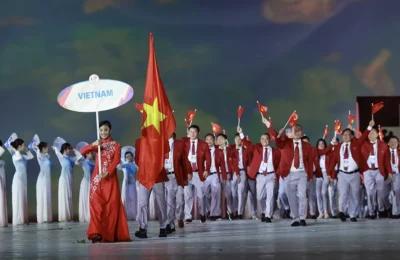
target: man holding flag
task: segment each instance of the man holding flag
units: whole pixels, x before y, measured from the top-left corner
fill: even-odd
[[[148,204],[151,190],[153,190],[159,210],[158,215],[160,226],[160,237],[166,237],[167,215],[167,208],[165,194],[165,187],[164,182],[169,180],[164,166],[165,160],[165,155],[168,154],[170,149],[168,140],[173,134],[176,128],[176,124],[169,101],[160,78],[156,59],[152,34],[150,34],[148,68],[144,95],[141,136],[140,141],[137,142],[136,152],[138,157],[138,167],[139,165],[138,178],[139,185],[138,192],[138,204],[139,208],[138,213],[139,230],[135,234],[136,237],[143,238],[147,238],[147,230]]]

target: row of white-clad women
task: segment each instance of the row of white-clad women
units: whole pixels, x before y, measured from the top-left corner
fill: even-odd
[[[15,169],[15,172],[12,183],[12,225],[18,225],[28,223],[27,173],[27,161],[34,158],[32,151],[36,154],[40,169],[36,185],[37,219],[37,223],[52,222],[51,177],[51,164],[48,143],[40,141],[39,137],[36,134],[27,149],[23,141],[14,132],[3,146],[10,152]],[[91,175],[93,171],[95,154],[88,154],[85,159],[78,151],[88,144],[84,142],[79,142],[75,149],[68,143],[63,138],[57,137],[54,142],[52,147],[61,165],[61,174],[59,179],[58,192],[58,221],[63,222],[68,222],[73,220],[73,199],[72,195],[73,179],[73,171],[75,165],[80,165],[83,169],[84,174],[80,185],[79,200],[79,221],[86,222],[90,221],[89,192]],[[127,146],[122,149],[121,164],[117,167],[124,172],[124,176],[122,186],[122,200],[124,204],[128,220],[135,220],[136,216],[136,176],[137,168],[133,161],[135,151],[133,147]],[[5,165],[5,161],[0,159],[0,226],[4,227],[8,225],[8,218],[6,192]],[[5,151],[0,140],[0,158]],[[134,188],[128,187],[134,185]]]

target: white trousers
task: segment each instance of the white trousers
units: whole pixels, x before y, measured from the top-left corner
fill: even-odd
[[[306,196],[307,188],[307,184],[308,180],[306,172],[290,172],[288,176],[285,179],[285,186],[291,212],[291,217],[296,221],[301,220],[305,220],[307,216],[307,194]]]
[[[384,182],[384,186],[382,198],[381,197],[380,199],[378,195],[378,204],[379,208],[383,207],[384,210],[387,210],[392,208],[392,204],[390,201],[390,195],[392,188],[392,180],[389,178],[387,178]]]
[[[210,212],[210,216],[212,216],[216,217],[221,216],[221,184],[218,177],[218,174],[214,174],[208,176],[204,183],[205,187],[206,199],[206,212]]]
[[[324,212],[328,212],[328,193],[329,179],[327,175],[326,171],[323,171],[323,177],[321,178],[317,178],[316,181],[316,193],[318,209],[320,215],[326,213]]]
[[[167,224],[168,219],[167,214],[167,204],[165,196],[166,192],[165,191],[165,182],[156,183],[150,191],[146,187],[139,183],[138,196],[138,215],[137,217],[139,225],[139,228],[147,229],[148,225],[149,200],[151,192],[153,192],[157,205],[157,215],[161,229],[165,229]]]
[[[237,184],[237,202],[238,200],[237,207],[237,211],[238,215],[243,215],[245,207],[247,201],[247,197],[246,195],[248,191],[248,185],[246,173],[243,169],[241,172],[240,170],[240,183]]]
[[[317,206],[316,187],[316,179],[315,175],[311,181],[312,182],[307,182],[307,194],[309,207],[310,211],[310,215],[316,216]]]
[[[193,172],[192,179],[193,180],[189,181],[189,185],[184,187],[185,207],[185,219],[192,219],[193,202],[194,194],[193,189],[195,186],[196,190],[196,193],[198,201],[198,207],[200,215],[201,215],[205,216],[206,204],[205,188],[204,184],[205,183],[200,180],[199,173],[197,172]]]
[[[257,199],[256,184],[256,180],[247,179],[248,191],[248,193],[245,193],[249,196],[250,206],[250,211],[251,217],[256,217],[257,215]]]
[[[177,217],[179,220],[183,220],[184,215],[183,214],[184,205],[183,194],[183,188],[177,185],[176,178],[174,174],[170,174],[168,175],[169,181],[165,183],[165,187],[167,207],[167,224],[169,224],[171,228],[175,228],[175,223]],[[181,192],[179,194],[178,192],[179,188],[181,188]]]
[[[400,215],[400,175],[399,173],[395,173],[392,177],[392,192],[393,196],[392,201],[392,214],[395,215]]]
[[[227,174],[227,180],[225,185],[223,188],[227,206],[227,210],[229,214],[233,214],[233,213],[237,212],[238,202],[238,196],[237,198],[238,192],[238,185],[237,181],[238,181],[236,173],[232,178],[232,180],[230,180],[231,178],[231,174]],[[222,183],[222,175],[220,179]]]
[[[345,213],[348,206],[348,213],[351,218],[355,218],[359,212],[360,202],[360,173],[358,172],[350,174],[342,173],[344,172],[339,171],[338,178],[339,205],[339,211]]]
[[[380,203],[379,204],[379,209],[378,206],[378,200],[382,201],[383,202],[384,198],[384,189],[385,187],[384,178],[379,171],[380,170],[369,170],[365,172],[364,173],[364,184],[366,189],[368,206],[369,215],[375,215],[375,214],[377,210],[382,211],[384,211],[385,207],[384,207],[383,203]]]
[[[331,216],[335,216],[338,214],[337,197],[337,181],[338,180],[334,179],[333,184],[328,186],[329,202],[330,209],[331,215]]]
[[[290,209],[289,204],[288,198],[287,196],[285,184],[285,180],[281,177],[279,177],[279,187],[278,194],[281,206],[282,204],[285,210],[289,210]]]
[[[257,193],[257,200],[259,201],[261,209],[261,213],[265,214],[266,217],[270,218],[273,216],[274,202],[274,192],[276,181],[276,177],[274,173],[265,175],[259,174],[258,174],[256,178],[257,188],[256,187]]]

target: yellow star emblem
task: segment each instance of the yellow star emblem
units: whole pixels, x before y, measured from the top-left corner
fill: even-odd
[[[153,105],[148,105],[150,104],[143,103],[143,108],[146,113],[146,120],[143,125],[142,128],[146,128],[152,125],[154,126],[154,127],[158,132],[160,135],[160,124],[166,117],[159,109],[159,105],[157,96],[154,100]]]

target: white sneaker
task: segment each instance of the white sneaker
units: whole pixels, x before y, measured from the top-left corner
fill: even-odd
[[[329,213],[326,211],[324,214],[324,218],[327,219],[331,218],[329,217]]]
[[[324,214],[320,214],[317,219],[323,219],[324,218]]]
[[[260,220],[256,217],[258,216],[252,216],[252,220]]]

